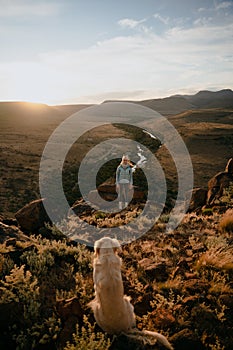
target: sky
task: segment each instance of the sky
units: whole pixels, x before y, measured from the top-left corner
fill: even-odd
[[[179,93],[184,94],[192,94],[202,90],[216,91],[225,88],[233,89],[233,0],[93,0],[0,0],[0,101],[26,101],[50,104],[100,103],[106,100],[118,99],[129,100],[139,100],[164,97]]]

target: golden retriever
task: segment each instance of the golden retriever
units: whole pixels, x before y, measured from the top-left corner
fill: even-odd
[[[121,259],[118,255],[118,251],[122,248],[116,239],[112,239],[108,237],[104,237],[95,242],[94,248],[95,252],[93,264],[93,275],[95,294],[95,299],[90,302],[89,305],[93,310],[95,319],[98,325],[105,331],[110,334],[116,334],[125,333],[133,337],[149,336],[155,339],[162,344],[168,349],[172,350],[173,349],[171,345],[165,337],[159,333],[147,331],[140,331],[136,329],[136,323],[133,305],[130,302],[130,297],[124,295],[124,291],[121,273]]]

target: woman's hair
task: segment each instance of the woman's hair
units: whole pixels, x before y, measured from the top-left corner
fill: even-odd
[[[128,155],[124,154],[122,157],[121,162],[121,165],[125,159],[129,162],[130,161]]]
[[[120,165],[121,164],[123,164],[124,159],[127,159],[127,163],[132,167],[134,165],[130,160],[129,156],[127,154],[123,154],[121,161]]]

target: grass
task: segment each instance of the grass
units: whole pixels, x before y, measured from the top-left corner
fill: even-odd
[[[73,340],[72,342],[68,342],[64,350],[101,350],[105,350],[109,349],[111,343],[110,340],[107,336],[107,335],[102,332],[95,331],[95,327],[88,321],[87,317],[84,317],[84,326],[80,327],[77,324],[76,331],[73,335]]]
[[[222,232],[231,233],[233,232],[233,209],[230,209],[226,211],[226,212],[223,216],[219,224],[220,229]]]
[[[228,350],[233,348],[231,300],[233,294],[232,285],[232,210],[222,215],[214,210],[197,215],[192,213],[187,215],[177,229],[169,235],[164,234],[168,215],[164,214],[148,233],[135,242],[124,246],[121,256],[123,261],[122,273],[126,295],[131,295],[137,318],[138,327],[159,331],[170,337],[187,328],[199,338],[206,350]],[[61,343],[61,335],[65,325],[58,312],[56,304],[58,300],[77,297],[84,312],[84,324],[77,326],[73,337],[70,333],[66,349],[95,349],[109,347],[109,338],[95,326],[92,314],[86,305],[94,296],[92,273],[92,252],[83,245],[70,242],[52,227],[51,239],[42,238],[38,232],[27,242],[18,241],[14,244],[0,244],[0,309],[3,320],[0,324],[0,340],[15,349],[58,348]],[[1,195],[2,213],[11,216],[25,204],[39,196],[38,181],[38,173],[40,158],[47,140],[54,129],[70,113],[64,112],[41,115],[33,125],[25,116],[25,111],[22,107],[18,118],[16,107],[12,116],[5,109],[1,121],[1,139],[4,146],[0,156],[2,187],[7,190]],[[226,118],[222,122],[221,111],[209,110],[208,114],[204,110],[196,112],[191,111],[186,115],[175,116],[169,119],[178,130],[182,132],[193,162],[196,186],[206,186],[208,179],[225,168],[225,160],[232,156],[228,141],[232,139],[232,123]],[[83,157],[93,145],[111,137],[124,137],[130,134],[157,154],[159,161],[165,170],[168,187],[168,200],[174,197],[177,190],[176,179],[176,169],[162,147],[157,151],[158,145],[136,129],[130,129],[117,125],[94,130],[78,140],[68,153],[63,170],[63,186],[69,203],[73,204],[79,195],[77,184],[77,169]],[[120,226],[141,213],[133,210],[124,217],[120,215],[113,218],[100,214],[84,219],[99,227]],[[97,181],[101,182],[109,177],[109,172],[114,173],[118,159],[100,169]],[[223,207],[232,208],[232,186],[223,196]],[[73,232],[80,232],[82,227],[72,220],[68,229]],[[147,269],[137,262],[150,258],[154,265]],[[162,274],[164,270],[155,270],[160,266],[167,271],[163,281],[158,281],[158,273]],[[223,115],[227,116],[230,112],[226,110]],[[146,223],[141,220],[141,228]],[[146,188],[145,180],[142,185]]]
[[[233,270],[233,247],[229,242],[228,233],[222,230],[216,231],[223,216],[217,213],[212,216],[200,216],[191,213],[186,215],[184,219],[174,232],[168,235],[164,233],[165,227],[159,222],[142,238],[122,247],[121,255],[123,263],[122,271],[125,293],[131,296],[137,318],[138,328],[158,331],[170,337],[183,329],[194,330],[206,349],[228,348],[233,344],[233,340],[225,335],[225,329],[232,329],[232,320],[227,297],[232,295],[232,287],[230,282]],[[17,349],[36,348],[40,346],[58,346],[65,325],[60,317],[56,304],[57,300],[66,300],[77,296],[85,316],[83,325],[79,323],[70,335],[64,349],[89,349],[108,348],[112,340],[95,326],[92,313],[87,306],[94,296],[92,273],[92,263],[93,253],[82,244],[73,244],[65,239],[49,239],[33,235],[28,242],[19,242],[13,246],[5,244],[0,245],[0,272],[1,276],[0,289],[0,310],[3,305],[8,305],[10,311],[13,302],[15,313],[23,305],[20,315],[20,322],[8,320],[9,326],[7,334]],[[215,320],[215,334],[208,318]],[[106,216],[97,219],[106,223]],[[18,251],[18,255],[11,254],[14,250]],[[57,229],[53,226],[54,237]],[[167,221],[165,215],[162,221]]]

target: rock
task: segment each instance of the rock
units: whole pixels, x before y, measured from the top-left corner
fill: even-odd
[[[45,223],[51,223],[51,221],[46,212],[43,205],[43,201],[46,199],[39,199],[33,201],[26,205],[18,211],[15,215],[16,218],[21,228],[27,232],[32,232],[41,228],[45,226]]]
[[[159,282],[162,282],[167,280],[169,276],[169,274],[167,270],[167,266],[165,262],[158,263],[154,263],[152,259],[146,258],[143,259],[138,262],[138,263],[144,270],[147,275],[153,280],[154,279]]]
[[[124,334],[121,335],[116,337],[115,336],[109,348],[109,350],[160,350],[167,349],[162,346],[157,344],[157,343],[153,345],[145,344],[142,339],[134,339],[128,335]]]
[[[192,190],[192,194],[190,202],[188,212],[194,211],[202,207],[206,204],[207,194],[207,190],[202,188],[195,188]]]
[[[200,339],[196,336],[194,332],[188,329],[184,329],[179,332],[173,335],[170,339],[171,343],[173,344],[175,349],[180,350],[205,350],[205,346],[202,343]]]
[[[82,199],[77,201],[72,205],[71,210],[78,216],[88,216],[92,214],[93,212],[93,208],[86,202]]]
[[[0,242],[1,244],[7,241],[8,241],[9,245],[12,244],[13,244],[14,240],[26,242],[27,241],[29,241],[29,239],[18,227],[14,226],[10,226],[1,222],[0,223]]]
[[[18,224],[17,220],[14,218],[3,218],[1,219],[0,217],[0,221],[1,221],[5,224],[11,226],[17,226]]]
[[[153,319],[153,323],[156,329],[163,329],[170,328],[175,324],[176,320],[173,315],[171,311],[167,310],[167,309],[162,307],[158,307],[156,310],[152,311],[151,316]]]
[[[222,196],[224,189],[229,187],[230,183],[233,182],[233,158],[230,158],[226,166],[225,171],[217,173],[216,175],[209,180],[208,185],[207,201],[207,205],[212,205],[216,199],[218,199]]]
[[[233,174],[233,158],[230,158],[228,161],[227,166],[226,164],[225,172],[230,173],[228,174]]]
[[[112,203],[111,202],[117,199],[118,195],[116,191],[116,186],[114,182],[110,179],[98,186],[98,188],[93,190],[89,192],[88,196],[88,200],[95,205],[101,205],[101,207],[108,206]],[[137,201],[141,201],[145,198],[145,194],[143,191],[139,190],[137,186],[134,186],[133,193],[133,200]]]
[[[90,191],[88,195],[88,201],[92,204],[96,205],[97,206],[104,207],[108,207],[112,200],[113,201],[115,198],[111,195],[113,194],[109,193],[104,194],[103,199],[100,195],[98,191],[99,190],[92,190],[94,191]]]
[[[107,182],[104,183],[97,187],[97,189],[100,194],[103,198],[107,200],[106,198],[109,197],[110,199],[108,200],[113,200],[117,198],[118,195],[116,191],[116,186],[115,184],[111,184]]]
[[[205,295],[207,291],[208,291],[210,287],[210,283],[208,282],[203,281],[195,279],[192,279],[184,281],[183,287],[190,295],[194,295],[197,293],[199,293]]]

